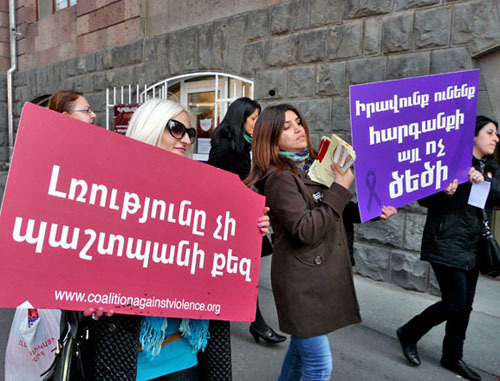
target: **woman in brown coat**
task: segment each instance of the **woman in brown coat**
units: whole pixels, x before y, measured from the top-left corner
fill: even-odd
[[[329,380],[332,370],[332,360],[327,334],[335,330],[360,321],[359,308],[355,292],[347,243],[342,220],[342,213],[352,196],[348,189],[353,181],[353,174],[349,169],[344,175],[332,167],[336,177],[335,182],[328,188],[309,179],[306,172],[316,154],[311,145],[308,127],[301,113],[294,106],[283,104],[266,108],[260,115],[255,127],[253,139],[253,169],[246,182],[255,185],[261,194],[265,195],[275,236],[271,276],[272,285],[281,330],[292,335],[279,380]]]

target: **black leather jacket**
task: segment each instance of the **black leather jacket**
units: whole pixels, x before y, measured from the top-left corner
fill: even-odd
[[[441,192],[435,194],[419,200],[419,204],[428,208],[428,212],[422,239],[421,254],[421,259],[427,261],[453,267],[469,270],[477,267],[477,253],[478,241],[482,231],[482,226],[480,214],[482,210],[468,204],[468,200],[471,188],[471,183],[467,182],[459,185],[455,193],[451,196]],[[481,160],[484,164],[483,173],[486,180],[491,182],[491,187],[485,209],[490,219],[494,205],[500,205],[500,169],[494,157],[489,155]],[[481,171],[480,160],[473,158],[472,166]]]

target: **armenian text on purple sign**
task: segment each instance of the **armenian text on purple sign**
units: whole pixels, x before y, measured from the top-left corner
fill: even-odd
[[[443,189],[455,178],[462,182],[467,181],[467,172],[471,165],[471,161],[479,75],[479,70],[467,71],[351,86],[350,90],[352,133],[353,145],[358,157],[356,164],[356,180],[360,212],[363,222],[373,218],[381,214],[381,207],[389,205],[399,207]]]

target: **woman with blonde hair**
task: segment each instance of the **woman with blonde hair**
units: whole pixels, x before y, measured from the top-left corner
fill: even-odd
[[[231,380],[230,351],[227,357],[228,363],[209,364],[212,360],[209,348],[221,346],[225,349],[229,349],[229,332],[227,332],[227,343],[213,343],[217,339],[216,335],[209,334],[209,321],[205,320],[123,315],[102,316],[102,311],[86,311],[94,314],[96,327],[113,327],[113,330],[99,329],[98,334],[94,334],[94,347],[99,349],[100,353],[94,353],[88,367],[91,373],[89,378],[94,380],[103,379],[102,374],[114,374],[114,379],[133,380],[183,381],[211,379]],[[132,138],[181,156],[186,156],[196,137],[196,130],[190,127],[190,115],[188,110],[176,102],[160,99],[152,99],[140,106],[132,117],[126,135]],[[268,234],[269,220],[267,216],[262,216],[257,223],[262,234]],[[204,367],[199,371],[197,354],[206,348],[206,353],[204,357]],[[112,335],[118,344],[113,348],[106,347]],[[177,173],[171,173],[171,178],[182,175]],[[206,372],[219,371],[215,376]],[[123,342],[116,336],[122,334]]]

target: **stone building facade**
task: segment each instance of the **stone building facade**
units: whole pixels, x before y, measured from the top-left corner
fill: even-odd
[[[174,0],[87,0],[37,21],[37,0],[18,0],[18,27],[19,69],[15,76],[15,116],[17,122],[24,102],[38,100],[61,88],[72,88],[83,92],[98,115],[97,123],[103,125],[106,105],[105,88],[130,84],[150,85],[180,74],[208,71],[228,73],[254,80],[254,97],[264,106],[285,101],[295,104],[306,116],[316,146],[321,136],[335,132],[350,141],[349,85],[477,68],[482,68],[478,112],[500,120],[500,0],[232,0],[214,0],[183,2]],[[386,222],[369,222],[356,228],[356,272],[362,275],[421,291],[434,292],[437,286],[427,263],[419,261],[420,240],[425,218],[425,210],[414,203],[400,210],[395,217]],[[5,76],[1,74],[0,83],[0,163],[8,162],[7,138]],[[0,0],[0,59],[5,56],[5,11],[8,0]],[[1,59],[0,65],[6,72],[9,64]]]

